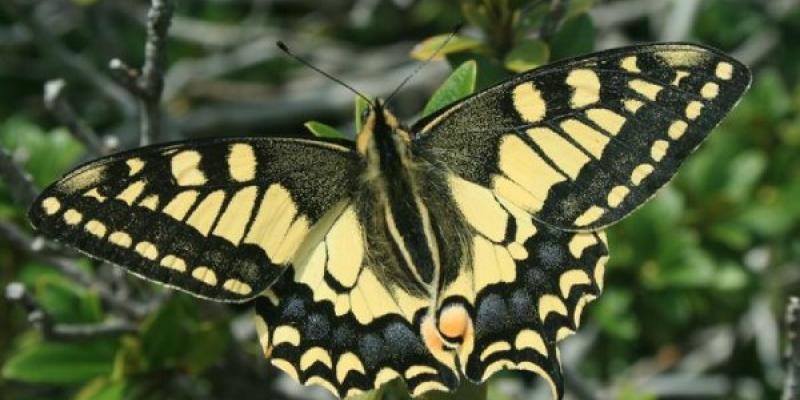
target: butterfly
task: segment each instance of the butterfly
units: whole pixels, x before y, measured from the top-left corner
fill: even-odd
[[[604,229],[630,214],[673,177],[678,168],[741,97],[752,79],[746,66],[719,51],[697,45],[667,43],[618,48],[555,63],[526,72],[449,105],[406,128],[379,99],[371,103],[355,142],[270,138],[208,139],[150,146],[105,157],[80,166],[44,190],[29,212],[30,221],[43,233],[99,259],[117,264],[138,276],[205,298],[225,302],[254,302],[260,345],[273,364],[301,383],[320,385],[341,398],[371,390],[399,377],[414,396],[432,390],[452,391],[463,378],[481,383],[500,370],[527,370],[538,374],[550,385],[554,398],[562,398],[564,388],[557,343],[577,331],[585,306],[601,293],[608,250]]]

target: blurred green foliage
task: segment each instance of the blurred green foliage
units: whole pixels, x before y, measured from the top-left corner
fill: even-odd
[[[675,371],[710,330],[724,330],[734,338],[728,353],[702,373],[727,377],[734,383],[719,398],[776,398],[781,384],[775,378],[775,355],[768,352],[758,337],[770,326],[751,326],[758,301],[766,301],[772,311],[761,319],[777,324],[785,298],[800,288],[800,147],[800,11],[795,7],[777,15],[767,1],[707,0],[700,5],[689,38],[732,52],[767,31],[777,42],[754,62],[754,85],[743,101],[687,163],[674,181],[634,215],[610,230],[611,260],[607,270],[605,292],[588,310],[583,325],[596,334],[586,354],[573,368],[596,387],[612,388],[619,399],[652,399],[658,397],[636,382],[633,366],[651,363],[660,371]],[[247,308],[219,306],[128,279],[129,298],[141,302],[160,296],[168,299],[138,322],[137,334],[72,342],[47,341],[28,325],[21,307],[0,303],[0,359],[3,363],[0,399],[77,399],[81,400],[230,398],[259,392],[277,378],[262,359],[255,339],[236,341],[231,327]],[[622,34],[633,42],[658,39],[653,19],[640,18],[613,30],[596,24],[590,11],[609,2],[574,0],[556,14],[547,1],[497,0],[463,0],[458,4],[443,0],[406,1],[377,1],[364,17],[353,2],[279,2],[259,23],[278,29],[297,31],[364,50],[391,45],[403,39],[418,43],[409,54],[414,59],[445,58],[454,71],[426,102],[419,102],[414,112],[425,115],[512,74],[567,57],[586,53]],[[41,57],[35,43],[0,47],[0,146],[11,152],[40,187],[50,182],[86,157],[83,146],[45,112],[39,100],[41,84],[60,69]],[[52,265],[30,259],[23,252],[0,239],[0,284],[19,280],[58,323],[89,324],[114,319],[93,288],[80,285],[56,272]],[[143,27],[108,10],[111,0],[78,0],[62,6],[84,19],[59,39],[102,67],[110,57],[123,55],[135,66],[141,59]],[[178,3],[178,15],[200,21],[234,25],[253,15],[250,2],[200,1]],[[119,124],[123,117],[80,80],[73,81],[70,95],[81,115],[101,132]],[[255,81],[277,86],[292,78],[297,67],[283,58],[274,58],[220,77],[234,82]],[[351,138],[352,113],[337,115],[309,115],[292,123],[292,129],[322,137]],[[24,205],[14,203],[14,195],[0,179],[0,220],[27,228]],[[204,55],[208,48],[177,39],[170,47],[170,62]],[[173,99],[166,107],[175,115],[210,101],[185,95]],[[471,396],[505,400],[515,398],[495,383]],[[86,272],[107,280],[108,269],[84,259],[79,265]],[[363,398],[403,398],[395,385]],[[442,47],[448,31],[463,18],[467,26]],[[354,124],[357,132],[365,102],[356,99]],[[508,374],[494,381],[532,382],[522,375]],[[104,24],[117,24],[114,37],[99,37]],[[11,28],[18,21],[0,13],[0,25]],[[752,390],[738,390],[737,382],[749,383]]]

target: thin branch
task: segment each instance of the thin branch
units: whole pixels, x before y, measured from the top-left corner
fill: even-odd
[[[15,201],[24,207],[28,207],[34,200],[38,194],[38,189],[33,183],[30,176],[24,170],[13,158],[11,154],[4,149],[0,148],[0,177],[8,186]]]
[[[672,1],[671,8],[667,14],[666,18],[658,17],[664,22],[658,35],[660,41],[685,41],[689,36],[694,25],[699,9],[701,2],[700,0],[681,0],[677,1]]]
[[[142,98],[147,97],[147,95],[138,84],[139,72],[135,68],[131,67],[121,60],[117,58],[114,58],[109,61],[108,67],[112,72],[112,76],[118,84],[122,86],[138,98]]]
[[[145,46],[145,61],[139,81],[139,86],[147,96],[140,96],[140,102],[141,112],[140,117],[142,146],[159,140],[160,136],[161,117],[160,102],[164,84],[164,76],[166,65],[166,48],[167,34],[174,9],[174,5],[171,0],[152,0],[151,7],[148,13],[147,34],[147,40]]]
[[[787,363],[783,394],[782,400],[800,400],[800,298],[796,297],[790,297],[787,305],[785,318],[786,322],[787,342],[786,353],[785,355]]]
[[[781,36],[777,29],[766,28],[752,35],[735,50],[730,54],[748,65],[753,66],[766,59],[780,43]]]
[[[77,78],[92,86],[105,97],[112,101],[126,116],[133,115],[135,111],[134,105],[127,93],[99,71],[85,59],[69,51],[33,14],[31,10],[25,10],[23,5],[17,0],[6,0],[0,2],[11,15],[17,17],[19,21],[23,23],[35,39],[34,41],[40,49],[43,54],[51,59],[63,68],[68,74]]]
[[[49,81],[45,84],[44,97],[44,101],[46,106],[59,120],[63,124],[68,128],[71,133],[89,149],[92,154],[99,155],[105,154],[109,151],[103,145],[98,136],[93,129],[77,116],[73,108],[64,97],[64,91],[66,84],[63,79]]]
[[[550,9],[548,14],[544,21],[540,30],[540,38],[546,41],[549,41],[557,31],[558,28],[566,16],[566,14],[569,4],[569,0],[551,0]]]
[[[12,282],[5,287],[5,296],[8,300],[18,302],[26,310],[29,322],[41,332],[45,339],[66,341],[71,340],[81,340],[90,339],[102,336],[113,336],[125,334],[134,334],[138,331],[135,326],[127,322],[116,320],[111,320],[95,324],[65,324],[57,323],[53,318],[26,289],[22,283]]]

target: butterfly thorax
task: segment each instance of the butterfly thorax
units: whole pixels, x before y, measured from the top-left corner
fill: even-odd
[[[401,126],[396,118],[378,102],[377,106],[371,109],[357,138],[357,148],[366,164],[362,181],[373,195],[372,199],[380,216],[384,220],[378,225],[386,227],[383,233],[390,242],[391,251],[397,259],[399,265],[404,266],[411,275],[424,286],[429,286],[438,278],[439,264],[439,253],[429,211],[421,195],[419,182],[420,174],[419,161],[414,159],[409,149],[410,135],[406,129]]]

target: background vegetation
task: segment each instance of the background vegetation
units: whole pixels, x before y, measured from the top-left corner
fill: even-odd
[[[400,93],[394,107],[408,122],[414,119],[453,68],[464,65],[437,102],[468,90],[474,70],[478,89],[509,74],[569,56],[635,42],[689,40],[724,49],[754,68],[754,85],[741,103],[685,166],[677,178],[634,215],[610,230],[611,258],[604,295],[588,309],[583,329],[561,347],[570,399],[778,399],[784,379],[782,313],[788,296],[800,289],[800,38],[800,8],[796,0],[550,0],[363,0],[339,1],[275,0],[179,0],[168,38],[162,117],[154,140],[216,136],[266,135],[309,136],[306,121],[316,133],[353,135],[353,96],[343,88],[284,57],[273,44],[284,39],[297,52],[371,96],[385,96],[441,42],[441,36],[462,21],[467,24],[443,51],[443,56],[418,73]],[[127,276],[120,268],[96,263],[34,235],[24,216],[33,191],[13,165],[24,168],[40,188],[77,163],[114,149],[135,147],[140,139],[136,102],[147,96],[132,90],[130,75],[144,62],[147,0],[3,0],[0,4],[0,254],[0,282],[8,297],[0,305],[0,399],[326,399],[325,391],[300,387],[271,367],[261,356],[247,306],[224,306],[191,298]],[[491,400],[546,398],[547,388],[525,374],[504,373],[486,387]],[[372,396],[403,399],[401,389]],[[117,58],[134,69],[117,62],[110,71],[109,60]]]

